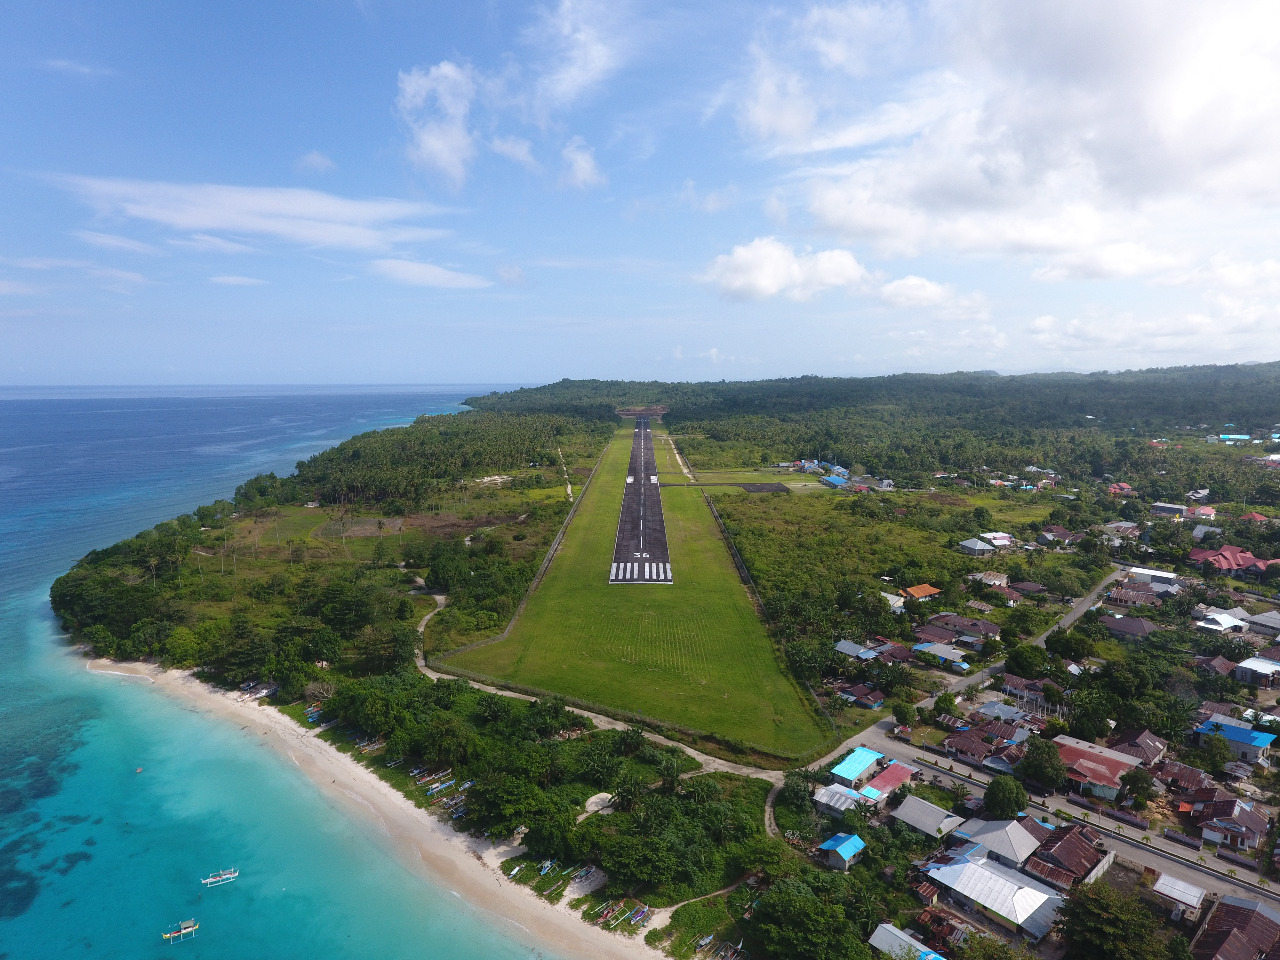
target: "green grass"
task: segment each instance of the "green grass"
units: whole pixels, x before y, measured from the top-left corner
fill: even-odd
[[[670,585],[609,585],[608,577],[630,448],[631,429],[620,430],[581,504],[548,575],[535,591],[508,639],[458,654],[449,663],[498,678],[549,690],[741,742],[768,753],[794,757],[820,744],[826,731],[783,666],[740,581],[700,490],[664,487],[662,496],[674,583]]]

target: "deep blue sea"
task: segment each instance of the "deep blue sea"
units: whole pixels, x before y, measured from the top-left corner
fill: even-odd
[[[87,673],[82,659],[69,652],[48,607],[48,585],[83,554],[233,492],[238,482],[261,471],[291,472],[297,461],[357,433],[409,422],[419,414],[455,411],[462,397],[489,390],[472,386],[311,396],[299,391],[220,397],[217,390],[185,391],[186,396],[131,396],[127,389],[96,396],[0,393],[0,958],[339,958],[497,960],[546,955],[511,938],[446,890],[428,885],[402,867],[377,833],[345,818],[295,769],[233,724],[192,713],[141,681]],[[202,923],[197,939],[168,946],[159,935],[174,922],[194,916]],[[243,871],[236,882],[207,892],[197,881],[214,870],[234,865]]]

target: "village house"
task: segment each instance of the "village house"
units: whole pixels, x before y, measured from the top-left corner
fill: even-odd
[[[935,615],[929,618],[929,622],[960,633],[962,637],[991,638],[999,636],[1001,631],[1000,626],[990,621],[961,616],[954,613],[944,612]]]
[[[957,545],[960,551],[970,556],[980,557],[984,557],[992,555],[996,552],[996,548],[986,541],[976,538],[971,538],[962,541]]]
[[[878,806],[893,792],[919,775],[919,768],[897,761],[892,761],[858,791],[860,802],[866,806]]]
[[[929,837],[940,838],[947,836],[964,822],[963,818],[955,815],[917,796],[912,795],[907,797],[891,815]]]
[[[867,943],[881,953],[892,960],[945,960],[941,956],[906,932],[890,923],[881,922],[868,938]]]
[[[1115,858],[1115,852],[1099,850],[1101,836],[1086,826],[1077,824],[1057,828],[1043,841],[1035,852],[1023,865],[1024,872],[1062,891],[1068,891],[1078,884],[1093,882],[1109,869]]]
[[[1009,585],[1011,589],[1025,597],[1044,595],[1047,591],[1043,585],[1035,582],[1022,582]]]
[[[1024,598],[1018,592],[1007,586],[994,586],[989,588],[990,592],[995,595],[1001,597],[1007,607],[1015,607]]]
[[[1111,635],[1117,639],[1140,640],[1161,629],[1158,625],[1144,618],[1125,617],[1104,617],[1101,622]]]
[[[928,584],[919,585],[908,587],[901,591],[902,595],[906,598],[914,599],[921,602],[925,602],[942,593],[941,590]]]
[[[1138,766],[1138,761],[1127,755],[1089,742],[1065,735],[1059,735],[1054,740],[1066,769],[1071,788],[1079,792],[1108,800],[1115,800],[1122,790],[1121,777]]]
[[[1274,957],[1280,941],[1280,912],[1258,901],[1230,896],[1221,899],[1206,922],[1192,950],[1194,960],[1253,960]]]
[[[994,571],[982,571],[984,572],[973,573],[968,575],[968,579],[979,581],[986,587],[1008,586],[1008,578],[1007,574]]]
[[[858,684],[841,695],[850,700],[857,706],[867,709],[878,709],[885,703],[884,693],[866,684]]]
[[[1152,892],[1163,899],[1180,916],[1191,922],[1198,920],[1207,891],[1194,885],[1167,874],[1161,874],[1152,886]]]
[[[1038,847],[1054,831],[1030,817],[1024,817],[1018,820],[989,821],[977,819],[968,820],[955,830],[955,836],[983,846],[992,860],[1006,866],[1018,868],[1034,853]]]
[[[1233,675],[1238,682],[1259,687],[1261,689],[1270,689],[1280,683],[1280,663],[1260,656],[1246,658],[1236,666]]]
[[[1229,743],[1234,757],[1246,763],[1264,766],[1269,766],[1269,754],[1275,735],[1243,727],[1212,720],[1195,728],[1198,746],[1203,746],[1206,737],[1214,734],[1223,736]]]
[[[1204,675],[1230,676],[1238,665],[1219,655],[1211,656],[1200,656],[1193,659],[1191,668]]]
[[[1219,548],[1192,548],[1189,553],[1189,563],[1199,566],[1203,570],[1210,570],[1230,575],[1260,578],[1271,564],[1280,563],[1280,560],[1265,560],[1257,557],[1247,550],[1233,545],[1225,545]]]
[[[1023,935],[1037,942],[1052,930],[1063,901],[1062,896],[1051,888],[989,858],[981,844],[970,843],[950,851],[922,868],[930,883],[949,892],[955,900],[971,907],[1000,926]]]
[[[820,845],[819,849],[827,852],[828,865],[833,869],[847,871],[850,866],[857,863],[865,849],[865,842],[856,834],[838,833]]]
[[[1254,810],[1254,804],[1229,796],[1204,805],[1197,815],[1197,824],[1200,828],[1205,841],[1238,850],[1249,851],[1257,849],[1265,840],[1269,828],[1268,817]]]
[[[1157,517],[1162,517],[1179,520],[1183,519],[1184,515],[1184,508],[1182,505],[1163,502],[1156,502],[1151,505],[1150,511],[1151,515]]]
[[[1042,705],[1047,703],[1046,690],[1053,689],[1059,694],[1063,693],[1062,687],[1050,679],[1029,680],[1005,673],[1001,692],[1020,701],[1026,701]]]
[[[1120,737],[1109,745],[1112,750],[1133,757],[1143,766],[1151,766],[1163,759],[1168,748],[1168,743],[1148,730],[1137,734]]]
[[[934,622],[930,621],[913,628],[913,634],[920,643],[926,644],[933,643],[952,644],[959,638],[959,634]]]
[[[1194,767],[1176,760],[1162,760],[1151,769],[1151,775],[1157,782],[1175,793],[1191,793],[1213,786],[1213,778],[1198,767]]]
[[[1280,612],[1269,610],[1259,614],[1250,615],[1245,618],[1251,632],[1270,637],[1280,636]]]

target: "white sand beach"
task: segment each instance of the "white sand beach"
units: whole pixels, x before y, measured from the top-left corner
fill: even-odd
[[[147,664],[89,660],[88,669],[109,679],[150,680],[156,690],[185,704],[192,709],[236,723],[295,764],[345,816],[373,827],[386,841],[389,849],[405,864],[441,888],[456,893],[469,904],[496,917],[496,927],[512,939],[566,958],[621,960],[663,956],[642,941],[611,934],[584,922],[567,906],[568,896],[557,906],[542,900],[526,888],[507,881],[499,869],[502,860],[515,854],[520,848],[466,836],[419,808],[378,777],[272,707],[250,700],[238,702],[236,696],[202,683],[186,671],[166,670]]]

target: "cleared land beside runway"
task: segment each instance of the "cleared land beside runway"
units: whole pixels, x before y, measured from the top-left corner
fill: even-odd
[[[744,742],[759,749],[784,756],[801,754],[819,744],[828,734],[776,656],[773,645],[742,586],[699,489],[664,488],[663,497],[667,541],[676,583],[652,588],[611,586],[607,579],[632,443],[630,423],[612,441],[544,580],[530,598],[506,640],[460,653],[447,662],[500,679],[549,690]]]

